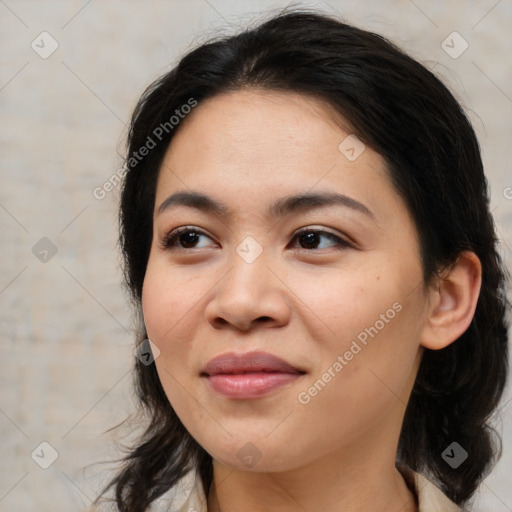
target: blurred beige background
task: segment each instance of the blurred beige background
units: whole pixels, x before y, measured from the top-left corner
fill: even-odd
[[[0,0],[0,231],[0,365],[1,391],[0,398],[0,512],[79,511],[89,505],[104,477],[105,466],[87,466],[116,455],[104,431],[123,419],[131,407],[132,324],[129,307],[121,288],[116,219],[117,190],[107,192],[101,200],[92,193],[118,170],[127,120],[144,87],[170,67],[182,53],[219,30],[233,32],[265,11],[288,5],[286,1],[186,0],[74,0],[70,1]],[[502,242],[502,253],[510,268],[512,260],[512,181],[511,146],[512,124],[512,1],[333,0],[299,4],[319,7],[357,25],[388,36],[444,79],[469,112],[480,140],[492,195],[492,207]],[[496,425],[504,436],[504,456],[480,489],[474,511],[512,512],[512,394],[509,387],[502,408],[502,420]]]

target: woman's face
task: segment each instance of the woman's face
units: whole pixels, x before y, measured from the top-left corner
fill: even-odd
[[[154,363],[166,395],[185,427],[213,458],[232,467],[258,471],[281,471],[293,469],[330,455],[357,460],[361,453],[394,455],[405,408],[421,356],[422,331],[427,317],[427,298],[423,286],[418,237],[409,212],[387,176],[383,158],[338,125],[323,102],[293,93],[246,90],[217,96],[198,105],[182,122],[168,149],[157,181],[153,241],[143,287],[143,310],[148,336],[161,352]],[[291,368],[277,368],[263,357],[252,358],[252,372],[240,374],[243,363],[235,359],[235,368],[221,365],[203,374],[210,359],[229,353],[250,355],[255,351],[268,353],[287,362]],[[179,233],[164,248],[163,241],[170,231],[187,226],[189,233]],[[184,202],[182,196],[169,197],[181,193],[205,195],[208,199]]]

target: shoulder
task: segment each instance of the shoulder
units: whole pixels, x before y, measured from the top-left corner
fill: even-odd
[[[207,499],[199,473],[194,469],[192,469],[184,475],[173,488],[155,500],[151,505],[148,512],[207,512]]]

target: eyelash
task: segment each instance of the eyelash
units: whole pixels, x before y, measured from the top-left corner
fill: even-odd
[[[199,229],[188,227],[181,227],[175,229],[164,235],[164,236],[159,243],[160,247],[165,250],[172,250],[176,247],[176,243],[181,235],[191,232],[211,238],[205,233]],[[333,241],[337,242],[338,246],[329,247],[331,248],[329,249],[340,250],[353,247],[353,245],[347,241],[330,232],[312,228],[303,228],[295,233],[292,239],[292,241],[298,238],[305,233],[314,233],[318,235],[324,235]],[[302,249],[309,252],[310,252],[322,249]],[[180,247],[181,250],[189,250],[195,248],[188,248]]]

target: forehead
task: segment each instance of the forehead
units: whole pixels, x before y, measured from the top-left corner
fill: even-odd
[[[335,109],[325,101],[313,96],[290,92],[255,89],[243,89],[217,95],[200,102],[196,108],[181,122],[176,134],[171,142],[172,147],[185,139],[195,138],[194,143],[208,149],[210,153],[223,153],[225,159],[229,156],[224,153],[229,150],[235,153],[238,145],[243,144],[243,152],[247,153],[252,149],[251,156],[258,158],[273,156],[292,157],[310,150],[320,142],[325,146],[334,141],[334,150],[338,147],[337,140],[342,133],[351,134],[350,124],[339,115]]]
[[[274,183],[308,173],[320,179],[337,163],[342,163],[346,172],[360,170],[361,166],[358,162],[347,159],[340,151],[339,146],[348,136],[353,137],[347,123],[325,102],[313,97],[289,92],[245,89],[215,96],[199,103],[180,123],[167,149],[162,168],[176,170],[178,165],[185,166],[190,174],[194,173],[211,174],[232,171],[248,179],[250,174],[256,174],[262,180],[269,177]],[[384,161],[377,153],[365,150],[362,156],[365,163],[386,174]]]
[[[254,90],[242,90],[216,96],[200,103],[181,123],[166,152],[159,174],[155,211],[171,193],[189,189],[214,197],[239,211],[250,209],[256,212],[267,211],[271,202],[279,197],[314,192],[329,192],[353,198],[366,205],[373,204],[370,209],[379,217],[379,210],[391,209],[391,202],[400,201],[389,179],[384,159],[377,153],[354,139],[349,127],[328,104],[315,98],[294,93]],[[347,140],[358,152],[355,159],[344,151]]]

